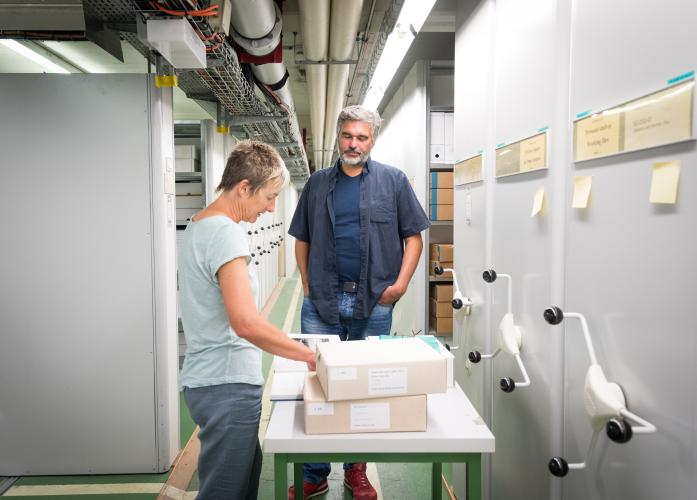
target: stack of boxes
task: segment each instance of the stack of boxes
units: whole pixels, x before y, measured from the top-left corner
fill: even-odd
[[[317,372],[309,372],[306,376],[304,392],[305,433],[310,434],[372,432],[425,431],[427,426],[427,394],[446,392],[448,384],[448,365],[445,357],[418,338],[394,339],[390,342],[378,341],[327,342],[317,346]]]
[[[453,291],[453,285],[444,283],[436,283],[431,285],[429,306],[430,318],[430,329],[437,334],[452,333],[453,329],[453,311],[452,307]]]
[[[433,221],[453,221],[453,172],[431,172],[430,177],[429,203],[430,207],[430,219]]]
[[[202,186],[201,180],[194,180],[188,179],[185,181],[177,181],[176,186],[176,205],[177,221],[187,221],[193,215],[202,209],[204,205]],[[200,171],[199,155],[197,146],[191,145],[175,145],[175,173],[192,173]]]
[[[429,270],[431,275],[435,275],[434,268],[437,266],[441,266],[444,268],[453,268],[453,256],[454,248],[453,244],[435,243],[429,244]]]

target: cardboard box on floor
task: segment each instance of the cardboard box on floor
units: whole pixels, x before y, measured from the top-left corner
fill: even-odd
[[[430,275],[435,276],[436,276],[434,269],[437,265],[441,266],[445,269],[448,268],[452,269],[453,267],[453,262],[451,261],[442,261],[430,260],[429,263],[429,269]]]
[[[453,310],[451,302],[439,302],[432,298],[431,298],[429,302],[429,313],[431,317],[442,318],[449,317],[453,317]]]
[[[445,392],[447,388],[447,365],[444,357],[419,339],[409,338],[394,340],[387,342],[373,342],[369,340],[321,344],[317,346],[316,362],[318,378],[328,401],[335,401],[355,399],[364,399]]]
[[[453,317],[438,317],[430,316],[430,325],[431,329],[438,333],[452,333],[453,329]]]
[[[453,284],[435,283],[431,285],[431,289],[430,298],[434,299],[438,302],[446,302],[450,303],[452,301],[454,293]]]
[[[385,432],[425,431],[427,426],[427,395],[402,396],[372,399],[336,401],[332,402],[327,401],[316,373],[308,372],[305,379],[304,394],[304,410],[305,430],[306,434]]]
[[[429,245],[429,255],[430,260],[452,262],[454,253],[454,244],[437,243],[433,243]]]

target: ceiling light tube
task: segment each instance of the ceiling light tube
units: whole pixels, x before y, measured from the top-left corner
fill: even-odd
[[[435,0],[406,0],[403,6],[393,30],[388,37],[384,48],[372,77],[362,105],[376,111],[388,87],[414,39],[421,29],[433,7]]]
[[[50,73],[54,73],[69,74],[70,72],[41,55],[15,40],[9,39],[1,39],[0,44],[1,44],[28,59],[40,65]]]

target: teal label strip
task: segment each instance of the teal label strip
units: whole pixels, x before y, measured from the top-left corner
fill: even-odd
[[[540,133],[544,132],[548,130],[548,126],[545,126],[539,129],[538,130],[539,134]]]
[[[591,112],[589,111],[585,111],[576,115],[576,118],[579,119],[587,116],[590,115]]]
[[[505,143],[501,143],[496,146],[497,149],[502,147],[505,146]]]
[[[438,186],[438,178],[437,173],[433,172],[431,174],[431,187],[432,189],[436,189]]]
[[[691,72],[688,72],[670,79],[667,82],[668,85],[672,85],[680,82],[694,77],[694,71],[689,71]]]

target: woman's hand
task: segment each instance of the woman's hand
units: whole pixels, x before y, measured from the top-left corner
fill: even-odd
[[[307,366],[308,366],[308,370],[313,372],[316,371],[316,359],[315,354],[311,350],[309,356],[306,360]]]

